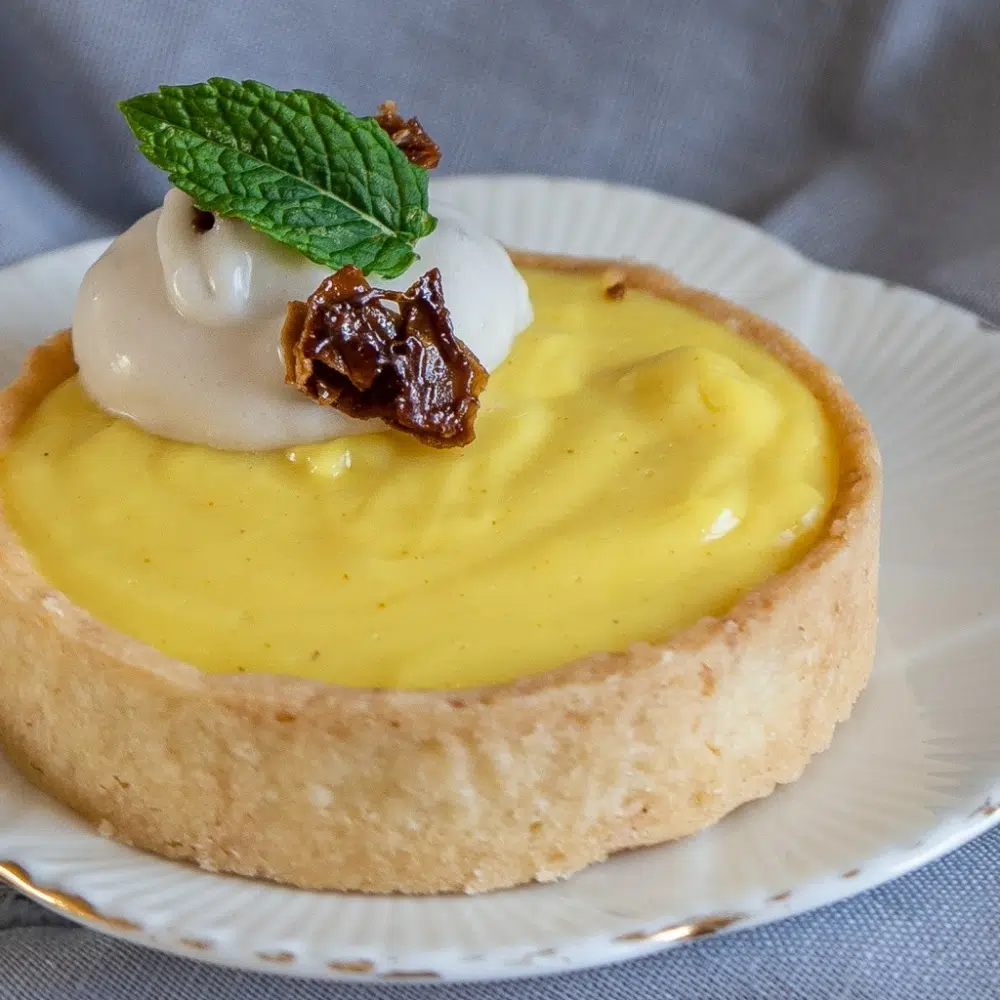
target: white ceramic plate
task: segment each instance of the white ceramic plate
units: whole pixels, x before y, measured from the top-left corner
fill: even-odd
[[[473,897],[406,899],[312,893],[203,872],[106,841],[0,764],[0,872],[36,899],[102,931],[166,950],[243,968],[328,978],[457,980],[512,977],[620,961],[706,934],[762,923],[840,899],[926,863],[1000,820],[1000,429],[1000,339],[972,315],[923,294],[819,267],[747,225],[694,205],[651,193],[585,182],[513,177],[443,180],[437,189],[512,246],[584,255],[632,256],[670,268],[686,281],[721,293],[786,326],[840,373],[873,422],[882,446],[886,473],[880,647],[873,679],[854,715],[799,782],[738,811],[702,835],[671,845],[624,855],[562,882]],[[78,280],[105,244],[94,241],[0,271],[0,376],[12,376],[25,348],[68,321]]]

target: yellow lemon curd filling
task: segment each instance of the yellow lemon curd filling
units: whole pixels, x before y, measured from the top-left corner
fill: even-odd
[[[621,302],[607,299],[597,276],[527,270],[536,317],[490,380],[470,447],[437,451],[391,431],[266,453],[226,452],[160,439],[96,408],[73,377],[50,394],[23,427],[2,461],[2,488],[9,518],[46,579],[106,624],[212,673],[256,672],[304,676],[350,686],[432,689],[493,684],[555,668],[583,655],[666,638],[706,615],[723,613],[743,594],[799,559],[821,528],[836,490],[836,446],[821,405],[798,379],[767,352],[723,327],[671,302],[631,290]]]

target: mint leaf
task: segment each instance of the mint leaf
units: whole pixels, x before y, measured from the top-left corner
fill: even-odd
[[[333,270],[352,263],[366,272],[392,278],[403,271],[417,258],[412,244],[435,229],[436,221],[427,211],[427,172],[411,163],[373,118],[357,118],[327,96],[303,90],[282,92],[258,82],[214,78],[200,84],[167,87],[120,102],[119,106],[147,158],[166,171],[172,184],[187,193],[204,210],[237,218]]]

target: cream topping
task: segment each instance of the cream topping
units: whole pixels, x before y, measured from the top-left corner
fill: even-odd
[[[211,230],[198,231],[193,202],[179,190],[169,191],[161,208],[149,213],[118,238],[87,273],[80,288],[73,317],[73,347],[85,390],[104,410],[128,418],[152,434],[233,450],[264,450],[383,429],[380,421],[360,421],[313,403],[285,384],[279,337],[288,301],[307,298],[330,271],[238,220],[216,217]],[[475,230],[449,206],[432,204],[438,227],[415,247],[421,258],[396,279],[372,279],[380,287],[404,289],[429,268],[440,268],[445,297],[456,333],[490,371],[506,358],[516,336],[532,321],[532,311],[526,285],[500,244]]]

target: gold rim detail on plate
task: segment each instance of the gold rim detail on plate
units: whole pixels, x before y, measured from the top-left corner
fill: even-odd
[[[132,932],[142,930],[140,925],[120,917],[103,914],[87,901],[78,895],[42,886],[34,882],[29,874],[21,865],[9,860],[0,860],[0,879],[30,899],[64,916],[76,921],[98,925],[105,930],[121,932]]]

